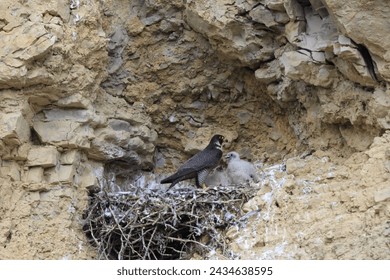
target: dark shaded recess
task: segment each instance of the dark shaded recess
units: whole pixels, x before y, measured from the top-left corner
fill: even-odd
[[[379,82],[375,72],[374,60],[373,60],[371,55],[368,49],[362,44],[358,44],[352,40],[352,42],[356,45],[357,49],[360,53],[361,54],[371,76],[374,81]]]
[[[33,145],[42,145],[42,143],[37,132],[32,128],[30,130],[30,141],[31,141]]]

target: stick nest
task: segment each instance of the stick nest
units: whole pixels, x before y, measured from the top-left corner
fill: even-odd
[[[126,191],[109,192],[108,188],[103,188],[100,192],[92,194],[84,217],[85,219],[84,230],[91,243],[97,247],[99,259],[124,259],[128,260],[141,259],[188,259],[196,253],[203,257],[212,252],[218,251],[228,258],[233,258],[232,254],[227,248],[227,241],[223,233],[224,229],[233,225],[242,225],[246,220],[245,215],[243,218],[242,205],[256,194],[256,189],[249,185],[220,187],[214,187],[204,190],[191,187],[181,188],[177,186],[166,193],[166,188],[160,186],[156,189],[144,189],[129,185]]]

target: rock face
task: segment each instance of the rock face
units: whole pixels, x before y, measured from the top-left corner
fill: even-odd
[[[245,206],[248,211],[261,211],[252,217],[251,228],[229,229],[232,251],[243,258],[368,259],[389,258],[390,212],[389,205],[389,164],[390,60],[387,31],[390,4],[385,1],[350,1],[346,4],[331,0],[191,1],[125,1],[119,0],[97,1],[19,1],[3,0],[0,5],[0,242],[2,259],[84,259],[97,257],[94,249],[89,246],[82,231],[82,214],[87,204],[88,192],[99,187],[108,173],[145,187],[148,183],[139,179],[170,172],[182,162],[204,147],[213,134],[223,134],[228,140],[224,150],[236,150],[245,159],[262,161],[264,171],[286,163],[286,169],[264,174],[262,190]]]
[[[390,135],[387,131],[382,137],[375,138],[371,147],[364,152],[357,152],[347,159],[341,160],[333,160],[334,156],[323,152],[317,152],[305,157],[294,157],[287,160],[285,166],[277,165],[265,167],[262,182],[262,188],[254,199],[250,200],[243,208],[249,213],[253,213],[246,226],[240,229],[232,228],[226,233],[231,242],[231,249],[245,259],[388,259],[389,255],[388,251],[390,226],[388,216],[390,208],[389,199],[389,187],[388,154]]]

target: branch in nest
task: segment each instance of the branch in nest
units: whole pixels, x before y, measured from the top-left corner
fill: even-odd
[[[219,248],[225,256],[229,254],[223,232],[228,226],[244,222],[240,218],[242,214],[241,208],[244,203],[255,194],[256,190],[249,186],[234,186],[209,188],[205,190],[197,189],[174,189],[168,193],[162,188],[158,190],[141,189],[131,185],[126,187],[126,191],[113,192],[109,187],[109,183],[101,187],[102,191],[91,196],[89,206],[84,216],[85,220],[84,230],[93,245],[97,247],[100,259],[177,259],[192,255],[194,250],[199,250],[204,257],[210,251]],[[200,240],[208,240],[206,245]]]

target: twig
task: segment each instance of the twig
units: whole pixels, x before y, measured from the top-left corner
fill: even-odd
[[[233,186],[209,188],[205,190],[196,188],[172,189],[169,193],[139,188],[132,185],[126,186],[122,190],[115,184],[104,182],[99,193],[91,196],[89,206],[85,214],[85,231],[91,241],[98,249],[98,258],[103,259],[175,259],[190,256],[196,248],[204,256],[211,250],[220,249],[224,255],[231,256],[223,233],[224,229],[234,224],[247,222],[240,219],[242,205],[255,194],[256,190],[249,186]],[[208,245],[203,244],[200,240],[202,236],[207,236]]]

